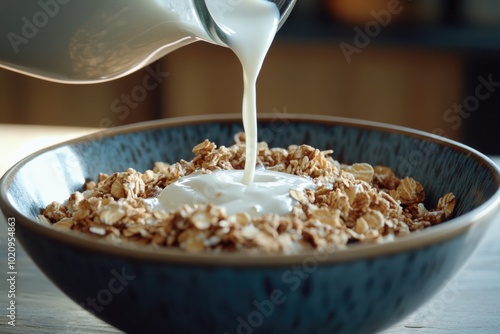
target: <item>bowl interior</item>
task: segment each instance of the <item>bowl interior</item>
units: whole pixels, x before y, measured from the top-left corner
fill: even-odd
[[[294,116],[287,118],[263,117],[259,124],[259,140],[266,140],[271,147],[286,147],[292,144],[308,144],[320,149],[334,149],[333,157],[343,163],[366,162],[373,165],[381,164],[393,168],[399,176],[411,176],[422,183],[428,195],[426,201],[429,206],[435,206],[437,199],[449,191],[453,192],[458,198],[455,214],[461,215],[475,209],[492,197],[500,187],[499,175],[497,169],[477,153],[459,144],[418,132],[389,126],[330,118],[317,118]],[[142,172],[152,167],[156,161],[174,162],[192,157],[191,149],[198,143],[207,138],[219,145],[230,146],[233,142],[233,135],[243,130],[239,116],[227,117],[198,118],[145,123],[95,134],[46,149],[27,158],[6,174],[2,183],[2,196],[6,202],[21,214],[35,220],[41,209],[54,200],[63,202],[72,192],[81,189],[86,180],[95,179],[99,173],[111,173],[132,168]]]

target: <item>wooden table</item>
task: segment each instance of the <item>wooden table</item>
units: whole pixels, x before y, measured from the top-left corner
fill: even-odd
[[[415,313],[384,332],[386,334],[415,333],[461,333],[465,334],[500,333],[500,242],[498,241],[500,233],[500,216],[479,248],[461,272],[445,286],[443,290]],[[97,319],[81,308],[58,290],[41,272],[18,245],[16,256],[17,267],[16,296],[16,327],[12,327],[7,324],[9,320],[6,316],[8,302],[6,281],[7,265],[7,254],[5,217],[0,216],[0,269],[3,273],[0,282],[0,333],[73,333],[77,334],[118,333],[121,332]],[[35,150],[59,141],[86,134],[95,130],[89,129],[34,126],[0,125],[0,176],[19,159]],[[500,164],[500,158],[495,158],[496,162]]]

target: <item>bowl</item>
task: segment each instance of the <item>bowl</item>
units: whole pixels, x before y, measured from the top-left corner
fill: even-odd
[[[355,333],[372,333],[388,327],[411,313],[436,293],[464,264],[479,243],[500,207],[500,171],[488,158],[462,144],[426,133],[389,125],[330,117],[274,114],[261,116],[259,120],[260,139],[276,147],[306,143],[321,149],[333,149],[335,159],[345,163],[363,162],[390,166],[401,176],[410,175],[422,183],[428,194],[426,201],[433,206],[440,195],[450,191],[456,195],[455,217],[445,223],[380,244],[352,244],[345,249],[324,253],[310,251],[292,255],[268,255],[189,253],[174,249],[155,250],[148,247],[117,245],[76,233],[69,233],[38,223],[36,217],[45,206],[54,200],[63,201],[73,192],[81,189],[85,180],[94,179],[101,172],[110,173],[131,167],[139,171],[151,168],[155,161],[172,162],[192,157],[192,146],[207,138],[219,145],[231,145],[234,133],[242,130],[240,115],[216,115],[156,121],[115,128],[50,147],[27,157],[9,170],[0,181],[0,206],[5,216],[16,217],[16,234],[28,254],[47,276],[70,298],[106,322],[128,333]]]

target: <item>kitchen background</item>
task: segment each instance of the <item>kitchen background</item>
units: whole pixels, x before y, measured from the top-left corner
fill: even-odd
[[[264,65],[258,83],[258,107],[260,113],[285,113],[322,114],[364,119],[411,127],[457,139],[488,154],[500,154],[500,1],[493,0],[298,0],[298,4],[277,36]],[[220,113],[237,113],[241,112],[242,82],[241,66],[230,50],[205,43],[195,43],[172,53],[147,68],[116,81],[91,85],[66,85],[48,82],[0,69],[0,123],[59,125],[104,128],[141,121],[178,116]],[[158,84],[146,89],[143,83],[145,78]]]

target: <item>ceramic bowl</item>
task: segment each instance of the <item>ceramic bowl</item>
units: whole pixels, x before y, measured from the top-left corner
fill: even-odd
[[[234,134],[243,129],[238,115],[163,120],[112,129],[51,147],[25,158],[6,173],[0,184],[0,205],[5,216],[16,217],[18,238],[31,258],[56,285],[73,300],[110,324],[128,333],[372,333],[390,326],[415,310],[435,293],[462,266],[478,244],[500,207],[500,171],[492,162],[478,152],[453,141],[412,130],[379,124],[328,117],[268,115],[261,117],[259,124],[260,138],[275,146],[306,143],[321,149],[334,149],[334,159],[347,163],[364,162],[391,166],[399,175],[410,175],[421,182],[427,191],[429,205],[434,205],[440,195],[451,191],[457,196],[456,217],[445,223],[383,244],[355,245],[326,255],[312,252],[293,255],[190,254],[177,250],[153,250],[146,247],[116,245],[75,233],[66,232],[36,223],[36,217],[51,200],[64,201],[70,193],[81,189],[85,180],[95,179],[99,172],[111,173],[132,167],[140,172],[150,168],[156,160],[171,162],[192,157],[191,148],[206,137],[220,145],[230,145]]]

